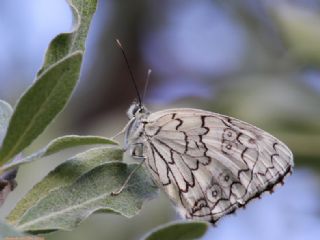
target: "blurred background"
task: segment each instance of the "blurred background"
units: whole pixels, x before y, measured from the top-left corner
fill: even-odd
[[[271,133],[286,143],[293,150],[296,165],[294,174],[288,178],[285,185],[274,193],[252,203],[244,210],[239,210],[236,215],[227,216],[220,221],[217,227],[211,229],[203,239],[319,239],[320,231],[320,0],[263,0],[257,1],[253,0],[149,1],[100,0],[89,33],[86,52],[79,84],[68,107],[28,150],[29,153],[43,146],[53,138],[66,134],[95,134],[109,137],[120,131],[127,121],[125,112],[136,96],[123,58],[115,43],[115,38],[119,38],[126,51],[140,89],[143,90],[148,68],[153,70],[144,102],[151,111],[174,107],[190,107],[204,109],[229,115],[251,123]],[[18,98],[32,82],[37,71],[41,66],[47,45],[56,34],[71,30],[72,21],[70,9],[64,0],[1,0],[0,8],[0,98],[14,105]],[[138,239],[146,232],[158,225],[179,218],[165,195],[161,193],[160,197],[145,204],[140,214],[132,219],[106,214],[94,214],[72,232],[57,232],[46,236],[47,239],[113,239],[117,240]],[[17,180],[19,184],[0,211],[1,218],[5,216],[25,193],[51,169],[75,152],[71,151],[20,168]]]

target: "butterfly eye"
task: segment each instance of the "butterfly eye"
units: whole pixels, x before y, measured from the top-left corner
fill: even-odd
[[[130,119],[134,118],[137,112],[141,109],[143,108],[138,104],[137,103],[133,103],[130,107],[127,112],[127,114],[129,118]]]

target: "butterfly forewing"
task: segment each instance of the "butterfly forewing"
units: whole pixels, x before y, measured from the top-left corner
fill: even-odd
[[[272,191],[275,184],[282,183],[285,176],[290,173],[293,166],[293,155],[286,145],[266,132],[245,122],[219,114],[195,109],[173,109],[153,113],[143,120],[143,130],[134,141],[143,142],[143,152],[146,159],[146,167],[157,184],[164,189],[184,217],[191,219],[205,220],[215,222],[221,217],[243,206],[252,199],[258,197],[265,191]]]

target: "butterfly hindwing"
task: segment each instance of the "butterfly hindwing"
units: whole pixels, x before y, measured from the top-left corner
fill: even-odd
[[[290,172],[293,165],[293,159],[291,151],[279,140],[262,130],[242,121],[212,112],[194,109],[173,109],[151,113],[144,122],[144,130],[142,136],[144,144],[144,154],[146,158],[146,166],[155,181],[168,195],[178,208],[181,214],[187,218],[216,222],[219,218],[243,206],[250,200],[259,196],[266,191],[272,191],[274,185],[282,182],[284,177]]]

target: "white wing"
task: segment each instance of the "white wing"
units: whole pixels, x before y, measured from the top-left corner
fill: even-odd
[[[146,164],[156,183],[164,189],[184,217],[194,219],[206,220],[214,223],[221,217],[243,206],[252,199],[258,197],[265,191],[272,191],[275,185],[283,182],[284,177],[291,172],[293,165],[293,155],[286,145],[266,132],[249,124],[233,118],[210,112],[194,109],[173,109],[156,112],[150,115],[144,123],[144,154],[147,158]]]

